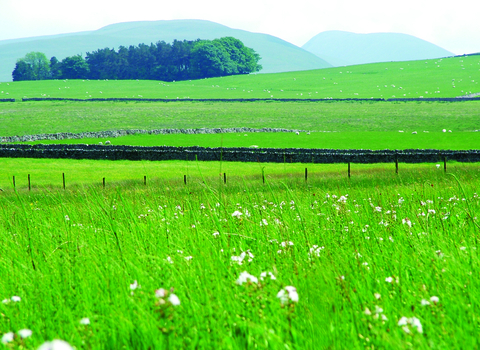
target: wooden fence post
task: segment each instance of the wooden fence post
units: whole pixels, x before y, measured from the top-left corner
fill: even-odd
[[[31,183],[30,174],[28,174],[28,188],[30,192],[31,190]]]
[[[351,176],[351,169],[350,162],[348,162],[348,178],[352,177]]]
[[[445,174],[447,170],[447,159],[445,155],[444,157],[444,170]]]
[[[66,173],[62,173],[63,181],[63,189],[65,190],[66,189],[65,174]]]
[[[103,188],[105,188],[105,177],[103,177]]]
[[[146,178],[147,178],[145,174],[144,179],[144,184],[146,187]]]
[[[187,175],[184,175],[184,183],[186,186],[187,182]]]
[[[398,157],[395,158],[396,173],[397,175],[398,173]]]
[[[308,176],[308,170],[309,169],[305,168],[305,182],[307,182]]]
[[[15,177],[15,176],[13,176],[13,184],[14,190],[16,186]]]
[[[226,173],[223,174],[224,178],[224,184],[228,183],[227,182],[227,180]]]

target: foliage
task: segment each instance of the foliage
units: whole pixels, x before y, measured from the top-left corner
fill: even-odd
[[[62,64],[58,60],[54,55],[50,60],[50,73],[51,79],[57,79],[61,78],[62,74],[61,69]]]
[[[44,80],[50,78],[50,67],[49,62],[45,54],[38,52],[31,52],[26,54],[24,58],[18,59],[14,71],[12,72],[12,76],[14,81],[30,80]]]
[[[88,77],[89,71],[89,66],[85,60],[81,55],[74,55],[76,56],[67,57],[61,61],[61,74],[60,78],[67,79],[84,79]]]
[[[156,44],[132,46],[128,48],[120,46],[118,50],[106,48],[86,53],[86,60],[80,55],[65,58],[59,63],[56,57],[52,57],[50,64],[45,66],[51,74],[39,74],[33,64],[26,58],[17,62],[17,66],[12,74],[15,80],[67,79],[136,79],[172,81],[250,73],[259,71],[262,67],[258,63],[260,56],[252,49],[245,47],[240,40],[230,37],[212,40],[182,41],[175,40],[171,45],[159,40]],[[27,66],[19,62],[25,61]]]
[[[107,189],[101,189],[100,181],[90,187],[69,186],[66,191],[54,189],[8,190],[0,198],[0,235],[5,268],[0,271],[0,285],[2,293],[0,332],[16,334],[7,346],[14,348],[36,348],[45,341],[64,339],[77,348],[148,349],[190,348],[203,349],[322,349],[477,348],[479,290],[478,220],[475,215],[480,208],[478,168],[454,171],[461,184],[432,165],[396,175],[373,169],[354,175],[351,180],[324,172],[308,181],[269,177],[262,185],[258,164],[256,177],[231,179],[226,186],[218,180],[218,163],[198,165],[217,176],[190,178],[186,187],[180,177],[173,181],[168,179],[169,172],[176,172],[188,165],[176,162],[159,173],[162,177],[143,184],[107,182]],[[87,163],[77,163],[74,169],[99,178],[100,172],[92,174]],[[33,336],[23,338],[17,335],[23,329],[30,329]],[[106,172],[111,171],[105,162],[98,162]],[[51,159],[49,173],[58,162]]]

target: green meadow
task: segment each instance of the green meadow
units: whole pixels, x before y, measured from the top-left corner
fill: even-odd
[[[365,99],[403,97],[414,98],[455,97],[480,92],[480,56],[467,56],[430,60],[380,63],[305,71],[267,74],[255,74],[189,81],[170,82],[154,81],[98,81],[66,80],[0,83],[0,98],[29,98],[52,97],[85,99],[92,98],[151,98],[186,99],[211,98],[215,99],[248,98],[320,98],[361,98]]]
[[[478,240],[480,232],[479,164],[448,162],[446,173],[442,164],[400,164],[396,175],[395,164],[351,164],[351,178],[347,176],[347,164],[290,164],[176,161],[148,162],[0,158],[0,194],[0,336],[6,349],[38,349],[44,342],[59,338],[77,349],[471,349],[480,347],[478,339],[480,298]],[[276,147],[392,149],[428,148],[449,149],[479,149],[479,101],[446,102],[192,102],[43,102],[0,103],[0,136],[127,129],[263,127],[305,130],[299,133],[261,133],[138,135],[109,139],[113,144],[225,147]],[[228,77],[189,82],[127,81],[51,81],[0,83],[0,98],[47,97],[232,98],[450,97],[479,92],[480,55],[423,61],[382,63],[311,71]],[[99,143],[107,139],[66,139],[54,143]]]
[[[480,208],[478,164],[453,166],[447,174],[433,165],[407,166],[396,175],[392,169],[369,166],[359,167],[349,181],[340,168],[312,169],[312,175],[306,184],[301,170],[290,165],[265,165],[268,174],[264,185],[260,176],[260,165],[230,164],[240,171],[224,185],[219,173],[226,164],[200,164],[181,162],[154,164],[115,162],[16,160],[17,168],[31,167],[34,181],[39,181],[39,172],[45,171],[49,179],[29,192],[23,184],[17,183],[17,192],[6,188],[0,195],[1,279],[0,328],[7,347],[15,349],[36,348],[46,340],[61,339],[78,349],[169,349],[174,348],[219,349],[423,349],[438,348],[461,349],[478,347],[479,305],[478,212]],[[83,184],[71,185],[73,174],[68,173],[67,191],[54,184],[53,173],[69,168],[84,177]],[[146,187],[141,179],[125,181],[133,166],[136,177],[151,168],[171,170],[148,179]],[[105,189],[94,179],[114,170],[128,174],[108,182]],[[184,172],[187,166],[191,171],[187,186],[176,176]],[[1,160],[11,170],[13,160]],[[31,336],[22,337],[26,330],[31,330]]]
[[[183,134],[149,135],[140,134],[107,139],[91,138],[55,140],[43,140],[28,143],[35,144],[94,144],[103,143],[107,140],[116,145],[155,146],[162,145],[182,147],[190,146],[213,147],[240,147],[263,148],[311,148],[334,149],[369,149],[373,150],[390,149],[440,149],[459,150],[478,149],[480,142],[480,132],[460,132],[454,133],[432,132],[415,134],[395,132],[370,132],[360,131],[358,132],[325,132],[301,133],[297,135],[293,133],[236,133],[214,134]]]
[[[197,128],[218,128],[241,127],[260,128],[264,127],[294,129],[310,131],[330,131],[343,132],[366,131],[398,132],[402,130],[408,133],[425,131],[440,132],[445,129],[455,132],[468,132],[480,129],[480,116],[479,101],[467,101],[455,103],[441,102],[266,102],[260,102],[132,102],[42,102],[0,103],[0,136],[63,132],[81,132],[126,129]]]

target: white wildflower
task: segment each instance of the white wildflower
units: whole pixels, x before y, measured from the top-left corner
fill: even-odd
[[[41,345],[38,349],[39,350],[74,350],[74,349],[67,341],[55,339],[50,342],[46,342]]]
[[[298,302],[299,298],[296,288],[292,286],[286,286],[286,287],[280,290],[277,294],[277,298],[279,298],[282,304],[286,303],[289,299],[293,302]]]
[[[430,302],[425,299],[422,299],[421,301],[421,305],[424,306],[430,305]]]
[[[89,325],[90,323],[90,319],[88,318],[82,318],[79,322],[81,323],[79,324],[85,325]]]
[[[381,298],[381,294],[377,293],[374,293],[374,296],[377,300]]]
[[[136,288],[140,288],[140,286],[138,284],[137,280],[135,280],[133,284],[130,284],[130,288],[132,291],[138,289]]]
[[[371,315],[371,310],[370,312],[369,308],[365,308],[364,313],[366,315]]]
[[[30,337],[32,335],[32,331],[29,329],[22,329],[17,332],[19,336],[23,339]]]
[[[177,306],[180,305],[180,301],[177,295],[176,295],[172,293],[171,293],[168,298],[168,300],[173,306]]]
[[[271,281],[272,280],[276,280],[276,277],[270,272],[262,272],[260,275],[260,279],[263,280],[268,276],[266,275],[270,276]]]
[[[430,299],[431,302],[435,303],[435,304],[439,302],[439,297],[435,296],[432,296]]]
[[[11,299],[13,302],[20,302],[21,300],[22,299],[18,296],[12,296]]]
[[[393,281],[393,277],[388,277],[384,280],[388,283],[392,283]]]
[[[233,213],[232,214],[233,218],[234,217],[240,218],[241,215],[242,217],[243,213],[237,210],[238,211],[236,211]]]
[[[14,337],[14,333],[12,332],[7,332],[9,333],[5,333],[2,337],[1,342],[2,340],[2,343],[6,344],[13,341]]]
[[[410,325],[416,328],[418,333],[423,333],[423,328],[419,319],[415,317],[408,318],[406,317],[401,317],[401,318],[398,322],[398,326],[403,326],[402,328],[406,333],[410,333],[410,329],[406,326]]]
[[[241,284],[246,283],[249,281],[252,283],[258,283],[258,279],[255,276],[251,275],[246,271],[242,272],[236,282],[239,285],[243,285]]]
[[[166,290],[162,288],[155,290],[155,296],[158,298],[162,298],[166,296]]]

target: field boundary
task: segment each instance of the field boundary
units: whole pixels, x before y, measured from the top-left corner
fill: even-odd
[[[480,101],[480,97],[465,97],[436,98],[392,98],[388,99],[380,98],[371,98],[367,99],[355,98],[346,98],[342,99],[334,98],[312,99],[307,98],[303,99],[293,98],[282,99],[274,98],[256,98],[244,99],[240,98],[232,99],[196,99],[192,98],[184,99],[164,99],[130,98],[92,98],[86,99],[64,98],[22,98],[21,102],[50,101],[62,101],[85,102],[183,102],[187,101],[194,102],[256,102],[260,101],[269,102],[321,102],[341,101],[364,102],[416,102],[422,101],[431,102],[453,102],[476,101]]]
[[[14,136],[0,136],[0,142],[30,142],[42,140],[56,140],[73,139],[96,138],[115,138],[124,136],[141,134],[156,135],[179,134],[207,134],[230,133],[242,133],[246,132],[255,133],[265,132],[270,133],[277,133],[279,132],[286,133],[307,132],[299,129],[267,128],[259,128],[235,127],[233,128],[214,128],[178,129],[153,129],[149,130],[145,129],[130,129],[112,130],[93,132],[69,133],[56,133]]]
[[[17,100],[13,99],[0,99],[0,102],[14,102]]]
[[[480,150],[439,150],[433,149],[385,150],[348,150],[287,148],[283,149],[267,148],[221,148],[187,147],[160,146],[154,147],[132,146],[94,145],[79,144],[61,145],[57,144],[47,145],[43,144],[33,145],[8,145],[2,144],[0,148],[0,157],[7,158],[56,158],[79,159],[108,160],[147,160],[152,161],[175,160],[224,161],[247,162],[274,163],[362,163],[366,164],[399,162],[406,163],[430,163],[450,160],[460,162],[480,162]]]

